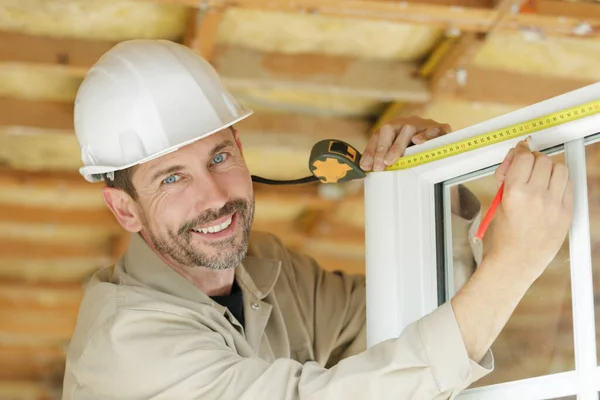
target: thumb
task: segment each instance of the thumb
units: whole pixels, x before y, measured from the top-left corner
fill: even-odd
[[[515,148],[511,148],[503,161],[498,167],[495,172],[496,179],[499,186],[504,182],[506,175],[514,158],[515,154]]]

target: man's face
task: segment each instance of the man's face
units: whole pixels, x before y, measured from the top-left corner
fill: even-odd
[[[249,234],[254,214],[254,199],[251,178],[239,146],[230,129],[226,129],[171,153],[138,166],[133,175],[132,182],[138,194],[138,201],[143,228],[142,232],[163,256],[187,267],[204,267],[221,270],[236,267],[247,251]]]

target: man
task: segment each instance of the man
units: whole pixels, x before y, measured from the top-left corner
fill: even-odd
[[[88,74],[78,93],[75,108],[75,126],[85,166],[80,171],[89,182],[104,180],[103,199],[121,225],[132,234],[130,246],[116,266],[98,271],[88,284],[68,353],[63,399],[364,399],[448,399],[493,369],[489,348],[527,288],[540,275],[563,243],[572,217],[572,189],[565,166],[520,144],[512,150],[495,174],[505,185],[505,195],[490,235],[491,241],[475,273],[451,301],[406,328],[399,337],[365,349],[365,278],[323,271],[309,256],[289,250],[273,235],[251,231],[254,207],[252,183],[234,123],[250,115],[227,92],[208,63],[183,46],[165,41],[134,40],[119,44],[102,57]],[[395,121],[373,136],[366,147],[363,168],[379,170],[402,155],[409,142],[418,143],[447,132],[449,127],[417,118]],[[453,217],[466,233],[479,207],[472,194],[455,192],[467,212]]]

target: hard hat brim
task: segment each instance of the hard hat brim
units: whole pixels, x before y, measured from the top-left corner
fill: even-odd
[[[84,177],[86,181],[93,183],[103,181],[103,175],[112,172],[129,168],[133,166],[147,162],[151,160],[178,150],[183,147],[227,128],[253,114],[253,111],[246,109],[243,115],[236,119],[222,126],[218,129],[209,132],[205,134],[174,145],[159,152],[150,155],[140,160],[128,164],[117,166],[110,166],[96,165],[84,166],[79,169],[79,173]]]

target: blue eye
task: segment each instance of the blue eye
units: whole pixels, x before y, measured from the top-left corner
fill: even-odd
[[[226,158],[226,154],[225,153],[221,153],[216,155],[213,157],[213,163],[214,163],[218,164],[223,162]]]
[[[178,179],[179,181],[179,176],[177,175],[172,175],[163,180],[163,183],[168,184],[176,182]]]

